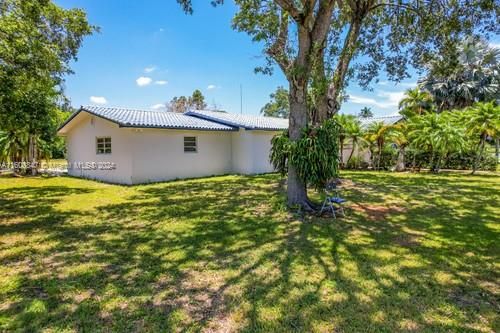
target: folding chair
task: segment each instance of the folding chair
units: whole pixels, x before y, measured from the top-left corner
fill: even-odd
[[[345,217],[345,211],[343,205],[347,200],[340,197],[339,193],[339,189],[338,187],[339,181],[338,180],[327,183],[324,190],[326,195],[323,205],[320,212],[321,213],[326,209],[330,209],[334,218],[336,219],[336,215],[335,211],[338,210]]]

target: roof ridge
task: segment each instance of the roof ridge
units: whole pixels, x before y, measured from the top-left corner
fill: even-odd
[[[190,112],[211,112],[224,114],[238,116],[243,116],[254,117],[270,119],[283,120],[288,120],[288,118],[283,118],[271,116],[258,115],[248,114],[241,114],[225,111],[202,110],[189,110],[185,112],[187,113]]]
[[[107,106],[87,105],[82,105],[81,108],[85,109],[89,107],[92,108],[96,108],[111,109],[127,111],[141,112],[156,113],[161,113],[178,114],[185,114],[183,113],[179,113],[167,111],[162,111],[151,109],[143,109],[126,107],[112,106]]]

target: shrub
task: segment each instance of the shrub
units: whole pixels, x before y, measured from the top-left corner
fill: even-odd
[[[272,140],[272,146],[270,156],[271,164],[284,176],[287,172],[287,163],[292,164],[297,170],[298,175],[305,183],[313,186],[318,189],[323,187],[328,180],[338,176],[338,170],[339,153],[338,142],[339,126],[334,119],[329,119],[318,127],[308,127],[303,130],[303,134],[300,140],[293,142],[289,139],[288,132],[284,132],[275,136]]]

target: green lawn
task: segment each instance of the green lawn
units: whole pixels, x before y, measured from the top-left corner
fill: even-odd
[[[0,177],[0,331],[22,331],[143,332],[147,331],[344,332],[500,332],[500,177],[496,175],[473,176],[453,174],[403,174],[360,172],[343,172],[348,189],[344,195],[352,202],[346,219],[309,218],[304,222],[284,209],[278,175],[268,175],[251,177],[229,176],[129,187],[118,186],[65,177],[43,178],[22,178]]]

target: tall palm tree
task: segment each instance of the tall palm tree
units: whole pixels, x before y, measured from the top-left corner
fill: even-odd
[[[336,117],[337,121],[340,126],[339,136],[340,156],[340,166],[343,167],[344,165],[344,158],[343,154],[344,146],[346,140],[348,136],[348,129],[352,127],[353,126],[352,124],[357,121],[356,117],[352,115],[338,114]]]
[[[369,107],[363,107],[358,115],[361,118],[368,118],[373,117],[373,113]]]
[[[26,132],[15,130],[5,130],[0,132],[0,162],[21,162],[25,160],[28,154],[27,150],[28,146],[28,136]],[[18,171],[16,167],[16,172]]]
[[[383,121],[378,121],[370,124],[367,129],[366,136],[367,140],[375,143],[377,148],[377,165],[376,169],[378,170],[380,169],[380,165],[383,148],[385,144],[387,135],[390,128],[390,126],[386,125]]]
[[[474,159],[472,174],[474,174],[478,167],[480,159],[483,157],[486,140],[490,138],[496,141],[498,139],[500,132],[500,107],[493,102],[487,103],[476,103],[473,107],[469,108],[463,116],[463,120],[465,124],[468,133],[478,140],[477,152],[475,160]]]
[[[456,108],[464,108],[470,106],[475,102],[484,102],[500,99],[500,48],[491,47],[487,42],[471,38],[466,38],[459,46],[457,52],[457,64],[451,69],[449,69],[449,59],[441,59],[430,64],[428,73],[420,82],[420,86],[432,95],[438,107],[438,111],[449,110]]]
[[[431,113],[420,116],[413,117],[409,119],[407,124],[408,128],[408,137],[410,142],[410,146],[417,151],[426,151],[431,154],[431,158],[430,162],[431,170],[435,169],[434,168],[435,145],[436,145],[433,134],[439,126],[439,115],[435,113]]]
[[[410,119],[408,123],[408,137],[412,146],[418,150],[431,152],[430,166],[431,172],[438,172],[443,160],[452,152],[457,152],[461,151],[465,144],[465,135],[464,130],[455,116],[457,113],[446,112],[441,114],[432,113]]]
[[[399,105],[400,113],[404,116],[408,118],[415,115],[421,115],[427,111],[432,110],[432,96],[428,92],[422,91],[418,87],[413,89],[408,89],[405,93],[405,97],[400,101]]]
[[[363,137],[364,133],[361,123],[358,119],[354,119],[353,121],[348,123],[348,125],[346,129],[346,133],[347,139],[351,140],[352,146],[352,147],[348,158],[346,164],[348,165],[353,155],[355,150],[358,148],[359,144],[363,141]]]
[[[435,150],[437,151],[438,157],[434,172],[438,172],[444,159],[452,152],[461,152],[465,145],[465,131],[463,127],[456,117],[457,113],[445,112],[439,115],[438,127],[433,133],[432,132]]]
[[[406,171],[405,156],[405,150],[409,143],[408,130],[408,126],[406,122],[401,122],[390,126],[389,135],[391,142],[397,146],[398,152],[397,162],[395,167],[396,171]]]

